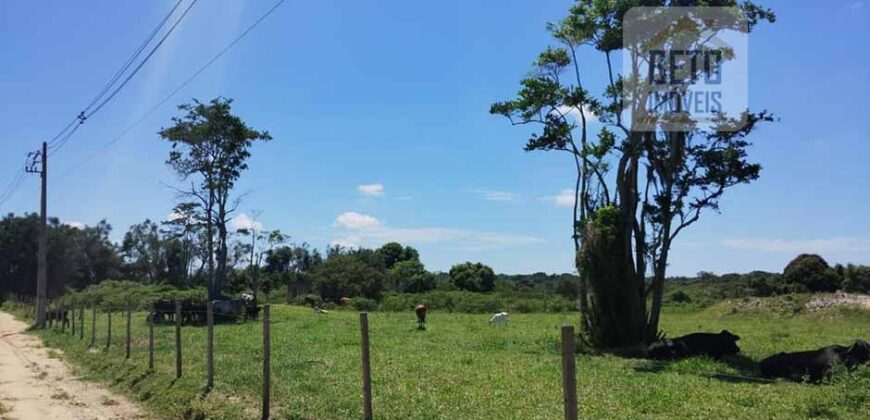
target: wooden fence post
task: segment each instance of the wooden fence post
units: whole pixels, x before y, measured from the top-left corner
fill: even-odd
[[[65,306],[61,305],[59,310],[58,311],[59,321],[61,325],[61,332],[64,333],[66,328],[66,322],[67,316]]]
[[[96,327],[97,309],[95,305],[92,309],[92,321],[91,340],[89,346],[89,347],[93,347],[95,345],[96,335]]]
[[[371,380],[370,361],[369,340],[367,312],[359,312],[361,336],[361,351],[363,391],[362,393],[363,400],[364,420],[370,420],[373,418],[372,409],[372,397]]]
[[[131,309],[128,304],[126,312],[126,342],[125,355],[125,359],[130,359],[131,343]]]
[[[214,384],[214,330],[213,332],[214,324],[214,306],[213,301],[209,300],[207,303],[207,374],[207,389],[212,389]]]
[[[578,420],[578,408],[576,384],[575,361],[575,343],[574,330],[573,326],[566,325],[561,328],[562,334],[562,355],[563,387],[564,415],[566,420]]]
[[[51,301],[49,301],[47,305],[46,304],[47,308],[48,315],[47,317],[48,327],[51,328],[54,326],[53,318],[53,313],[52,311],[53,305]]]
[[[175,310],[175,318],[176,324],[175,328],[176,360],[176,379],[181,378],[182,374],[182,360],[181,337],[181,301],[176,301]]]
[[[79,339],[83,341],[84,327],[84,314],[85,310],[84,306],[80,308],[79,313],[80,328],[79,329]]]
[[[270,304],[265,304],[263,308],[263,368],[262,413],[262,419],[265,420],[270,418],[270,373],[271,357],[270,320]]]
[[[154,313],[152,312],[148,314],[149,328],[149,343],[148,341],[149,349],[149,353],[148,370],[153,372],[154,368]]]
[[[111,325],[111,309],[107,309],[107,339],[106,346],[107,350],[110,346],[111,342],[111,336],[112,332]]]
[[[71,315],[70,319],[71,325],[71,334],[72,334],[74,338],[76,334],[76,317],[75,317],[77,310],[74,306],[71,310]]]

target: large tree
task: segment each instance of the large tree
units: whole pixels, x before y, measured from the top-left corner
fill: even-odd
[[[173,118],[174,125],[159,132],[161,137],[173,145],[166,163],[178,174],[181,179],[190,181],[190,187],[178,190],[187,203],[194,199],[196,206],[191,207],[200,213],[199,219],[203,221],[206,240],[206,262],[209,274],[209,300],[220,296],[228,271],[228,225],[231,213],[235,211],[239,203],[238,197],[233,197],[232,192],[242,172],[247,169],[250,150],[255,141],[269,141],[271,137],[268,132],[255,130],[249,127],[237,116],[231,113],[232,99],[216,98],[207,103],[196,101],[178,106],[183,116]]]
[[[592,344],[599,347],[633,346],[657,337],[664,281],[672,243],[679,233],[698,220],[703,210],[717,210],[725,189],[757,179],[761,166],[747,160],[748,137],[761,122],[773,119],[767,112],[753,113],[746,111],[738,116],[721,115],[707,129],[684,119],[681,112],[651,120],[652,126],[638,127],[624,117],[627,111],[638,111],[647,101],[638,88],[640,80],[634,76],[616,74],[612,56],[625,50],[638,71],[644,60],[638,45],[623,39],[623,21],[627,12],[634,6],[722,6],[741,11],[748,25],[730,29],[748,31],[761,20],[774,21],[773,12],[750,3],[727,0],[713,2],[665,0],[652,1],[606,0],[579,0],[563,20],[547,25],[557,46],[547,47],[534,63],[533,71],[520,82],[521,88],[516,99],[494,103],[489,112],[507,117],[514,124],[540,127],[530,137],[525,147],[526,151],[557,151],[569,155],[574,172],[574,204],[570,224],[580,285],[581,327]],[[592,59],[597,55],[605,81],[596,93],[588,89],[597,78]],[[688,43],[702,50],[700,29]],[[602,125],[596,134],[590,129],[593,117]],[[709,69],[692,67],[692,78]]]

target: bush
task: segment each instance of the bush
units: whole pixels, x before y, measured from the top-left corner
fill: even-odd
[[[383,273],[372,268],[358,258],[350,255],[337,254],[329,257],[326,261],[315,268],[312,273],[313,284],[323,298],[333,302],[338,302],[341,297],[353,297],[360,296],[372,299],[380,299],[383,292],[385,277]]]
[[[783,278],[787,286],[793,289],[798,288],[802,288],[807,291],[812,292],[832,292],[838,290],[842,279],[838,275],[836,270],[832,269],[824,259],[818,255],[812,254],[801,254],[790,262],[785,268],[783,272]]]
[[[404,294],[394,293],[386,295],[379,306],[379,310],[400,312],[411,311],[417,304],[423,304],[432,310],[440,310],[450,312],[475,313],[492,313],[502,311],[522,313],[557,312],[567,312],[576,310],[574,303],[570,300],[558,295],[543,296],[514,294],[500,294],[496,293],[484,294],[465,291],[432,291],[424,294]]]
[[[355,310],[360,311],[375,311],[378,307],[377,301],[363,297],[355,297],[350,299],[351,300],[350,304]]]
[[[449,275],[452,282],[457,288],[474,292],[488,292],[493,290],[495,283],[495,274],[491,268],[481,263],[475,263],[468,262],[455,265],[451,268]]]

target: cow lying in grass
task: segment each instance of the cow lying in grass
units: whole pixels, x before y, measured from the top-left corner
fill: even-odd
[[[811,382],[816,383],[829,376],[834,365],[843,364],[850,368],[870,362],[870,342],[858,340],[849,347],[838,345],[827,346],[816,350],[776,354],[761,361],[760,368],[762,375],[769,378],[784,378],[796,381],[807,379]]]
[[[499,325],[499,324],[503,325],[507,327],[509,320],[508,313],[504,312],[500,312],[495,314],[494,314],[489,321],[490,325]]]
[[[741,338],[723,329],[720,333],[694,333],[672,339],[662,339],[651,344],[647,349],[647,356],[652,359],[661,360],[670,360],[695,356],[707,356],[718,359],[728,355],[735,355],[741,351],[735,342]]]

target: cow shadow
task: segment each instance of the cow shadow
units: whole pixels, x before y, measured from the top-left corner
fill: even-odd
[[[731,383],[768,383],[772,381],[759,376],[758,363],[752,358],[742,355],[735,355],[733,356],[727,356],[717,360],[715,362],[723,364],[736,371],[736,373],[720,372],[714,369],[710,370],[703,370],[687,368],[676,369],[682,373],[687,373]],[[635,372],[646,373],[660,373],[670,370],[671,365],[678,362],[678,360],[659,360],[639,359],[639,363],[631,367]]]

